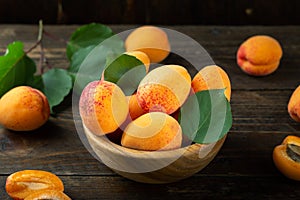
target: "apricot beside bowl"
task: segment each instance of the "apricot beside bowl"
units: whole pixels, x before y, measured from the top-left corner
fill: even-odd
[[[88,141],[96,156],[108,167],[118,174],[129,179],[139,182],[157,184],[175,182],[191,176],[198,172],[208,165],[215,157],[221,148],[225,140],[226,136],[225,136],[217,142],[205,145],[199,144],[192,144],[188,146],[173,150],[155,151],[147,151],[135,150],[124,147],[112,142],[105,136],[97,136],[87,129],[83,123],[84,132]]]

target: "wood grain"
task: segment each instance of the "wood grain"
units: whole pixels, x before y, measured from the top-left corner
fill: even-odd
[[[224,68],[229,75],[232,82],[232,94],[231,105],[233,116],[233,125],[222,148],[213,161],[199,173],[185,180],[176,183],[158,186],[137,183],[121,177],[94,158],[83,145],[78,134],[74,123],[80,123],[78,115],[73,116],[70,96],[57,115],[51,117],[45,126],[31,133],[17,133],[0,128],[0,199],[9,199],[4,190],[5,180],[8,175],[16,171],[26,169],[41,169],[53,172],[61,177],[65,183],[66,193],[74,199],[137,199],[145,198],[154,199],[170,198],[179,199],[193,198],[228,199],[280,199],[294,199],[300,196],[299,189],[300,183],[289,180],[282,176],[274,166],[271,155],[274,147],[280,143],[288,135],[300,135],[300,125],[290,118],[287,111],[287,104],[293,91],[300,83],[299,75],[300,27],[296,26],[247,26],[243,27],[205,26],[167,26],[167,28],[177,30],[190,36],[201,44],[211,55],[216,63]],[[283,46],[284,52],[280,67],[274,74],[266,77],[252,77],[245,74],[238,68],[235,59],[235,53],[240,43],[246,38],[254,34],[267,34],[275,36]],[[6,45],[15,40],[24,41],[26,50],[35,43],[37,35],[37,26],[19,25],[0,25],[0,52],[4,53]],[[65,55],[65,43],[45,38],[46,55],[53,66],[65,68],[69,65]],[[45,26],[47,31],[66,40],[78,26],[49,26]],[[116,32],[120,32],[137,26],[135,25],[112,25],[111,28]],[[192,52],[187,45],[180,42],[173,44],[188,52]],[[36,50],[30,54],[37,62],[40,53]],[[165,62],[181,61],[171,55]],[[191,54],[191,58],[197,60],[197,58]]]

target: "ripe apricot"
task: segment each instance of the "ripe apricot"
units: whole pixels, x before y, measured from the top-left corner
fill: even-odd
[[[160,112],[153,112],[142,115],[138,118],[130,123],[125,129],[121,140],[121,144],[126,147],[139,150],[153,151],[158,150],[169,150],[178,148],[181,146],[182,138],[182,131],[180,126],[178,122],[172,117],[164,113]]]
[[[54,174],[46,171],[36,170],[22,170],[24,171],[19,171],[12,174],[7,178],[5,187],[6,191],[11,198],[23,200],[24,199],[31,194],[35,192],[49,190],[62,191],[60,192],[64,191],[64,187],[63,183],[59,177],[58,177]]]
[[[298,122],[300,122],[300,84],[295,90],[291,96],[288,104],[288,111],[292,119],[293,119]]]
[[[136,94],[134,94],[132,95],[127,97],[129,102],[129,113],[132,120],[133,120],[142,115],[146,113],[147,112],[143,110],[140,106],[137,100],[137,98]]]
[[[148,56],[144,52],[140,51],[132,51],[128,52],[125,52],[125,54],[136,57],[139,60],[145,65],[146,69],[146,73],[148,73],[150,65],[150,60]]]
[[[291,179],[295,180],[300,181],[300,138],[296,136],[287,136],[283,141],[281,145],[276,146],[273,151],[273,160],[275,165],[282,174]]]
[[[184,67],[177,65],[165,65],[155,69],[151,71],[143,78],[138,87],[137,94],[137,98],[138,102],[142,109],[147,112],[152,111],[159,111],[164,112],[168,114],[172,114],[174,112],[184,103],[186,99],[189,94],[191,86],[191,78],[188,72]]]
[[[71,198],[67,196],[67,195],[60,191],[52,190],[47,190],[43,191],[40,191],[32,193],[23,200],[39,200],[43,199],[54,200],[71,200]]]
[[[147,54],[150,59],[151,62],[153,62],[157,63],[165,59],[169,54],[170,50],[170,46],[167,34],[161,29],[157,27],[153,26],[143,26],[136,29],[129,34],[125,41],[125,45],[126,51],[132,51],[136,50],[141,51]]]
[[[102,135],[113,132],[125,121],[128,114],[128,103],[124,94],[120,88],[116,84],[106,81],[101,80],[99,81],[94,81],[90,83],[86,86],[82,92],[80,99],[79,106],[80,115],[86,127],[92,132],[97,135]]]
[[[259,76],[264,76],[270,74],[275,71],[278,67],[282,56],[282,50],[280,45],[278,41],[270,36],[262,35],[257,35],[251,37],[241,44],[237,52],[237,62],[241,69],[245,72],[250,75]]]
[[[0,124],[4,126],[5,128],[16,131],[30,131],[38,128],[44,124],[48,119],[50,115],[50,110],[48,101],[46,97],[43,93],[36,89],[26,86],[19,86],[10,90],[5,94],[4,94],[0,100]]]
[[[210,65],[212,66],[207,66],[200,70],[194,77],[192,81],[192,87],[194,91],[195,92],[212,89],[225,89],[224,93],[229,102],[230,101],[231,93],[231,87],[230,80],[226,72],[220,67],[215,65]]]

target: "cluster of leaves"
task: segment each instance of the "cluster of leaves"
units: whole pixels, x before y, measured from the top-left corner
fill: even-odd
[[[110,28],[101,24],[92,23],[78,28],[72,35],[66,46],[67,57],[70,62],[70,66],[66,69],[53,68],[41,74],[37,74],[37,67],[35,63],[28,55],[29,52],[24,52],[24,44],[19,40],[8,45],[5,55],[0,56],[0,97],[14,87],[22,85],[30,86],[41,90],[48,98],[51,110],[62,102],[72,89],[76,75],[82,65],[88,62],[92,67],[90,68],[96,69],[96,73],[90,73],[94,75],[88,79],[87,82],[98,79],[105,67],[106,59],[108,53],[119,53],[124,52],[124,46],[122,40],[116,40],[114,46],[112,47],[108,45],[98,45],[114,35]],[[97,55],[90,52],[97,50]],[[99,66],[98,70],[95,66]],[[88,56],[90,53],[92,56]],[[96,60],[98,62],[92,62]],[[107,75],[109,78],[109,73]]]
[[[120,86],[126,95],[130,95],[134,93],[139,83],[146,73],[143,63],[134,57],[122,53],[125,51],[123,41],[115,35],[110,28],[101,24],[92,23],[79,28],[72,34],[70,39],[67,44],[66,53],[70,63],[69,67],[66,69],[53,68],[41,74],[36,74],[37,68],[34,61],[30,58],[24,50],[24,46],[22,42],[14,42],[8,45],[6,54],[0,57],[0,97],[11,88],[20,85],[26,85],[31,86],[40,90],[47,96],[51,109],[55,106],[60,104],[73,88],[78,90],[78,94],[90,81],[99,80],[103,76],[105,80],[115,83]],[[199,92],[189,97],[180,110],[179,121],[183,131],[190,139],[197,143],[209,143],[217,141],[223,137],[230,130],[232,123],[232,119],[230,105],[226,98],[223,90],[210,90]]]

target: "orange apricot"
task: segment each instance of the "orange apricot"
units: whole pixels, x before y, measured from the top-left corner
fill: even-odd
[[[44,190],[46,191],[41,191],[35,192],[26,197],[24,200],[40,200],[44,199],[53,200],[71,200],[71,198],[67,196],[67,195],[60,191],[52,190]]]
[[[139,60],[144,64],[146,69],[146,73],[148,73],[150,65],[150,60],[148,56],[144,52],[140,51],[132,51],[128,52],[125,52],[125,54],[136,57]]]
[[[130,123],[128,125],[125,129],[122,137],[121,142],[122,146],[138,150],[152,151],[159,150],[168,150],[175,149],[180,147],[182,142],[182,131],[180,126],[178,122],[172,117],[164,113],[160,112],[152,112],[143,115],[138,118]]]
[[[291,179],[295,180],[300,181],[300,137],[294,136],[287,136],[284,140],[281,145],[276,146],[273,151],[273,160],[275,165],[282,174]]]
[[[300,122],[300,86],[298,86],[293,93],[290,98],[288,105],[288,112],[292,119],[298,122]]]
[[[0,124],[4,126],[5,128],[16,131],[30,131],[38,128],[42,126],[48,119],[50,115],[50,109],[49,104],[47,98],[43,93],[36,89],[32,88],[28,86],[19,86],[10,90],[4,94],[0,100]]]
[[[184,67],[177,65],[165,65],[155,69],[151,71],[143,78],[138,87],[137,93],[137,97],[138,103],[142,109],[147,112],[154,111],[159,111],[164,112],[168,114],[172,114],[174,112],[184,103],[186,99],[189,94],[191,86],[191,78],[188,72]]]
[[[270,36],[262,35],[256,35],[258,36],[253,36],[248,39],[242,43],[237,52],[237,62],[241,69],[245,72],[250,75],[259,76],[264,76],[270,74],[275,71],[278,67],[282,56],[282,49],[278,41]]]
[[[226,72],[220,67],[216,65],[210,65],[212,66],[207,66],[200,70],[194,77],[191,84],[194,91],[195,92],[212,89],[225,89],[224,93],[228,101],[230,101],[231,93],[231,87],[230,80]]]
[[[102,135],[114,132],[121,124],[125,121],[128,114],[128,103],[124,94],[120,88],[116,84],[106,81],[101,80],[99,81],[94,81],[90,83],[86,86],[82,92],[80,99],[79,106],[80,115],[82,119],[85,126],[92,132],[97,135]]]
[[[36,170],[21,170],[23,171],[19,171],[12,174],[7,178],[5,187],[8,194],[8,195],[14,199],[18,199],[22,200],[24,199],[31,194],[35,192],[49,190],[62,191],[60,192],[64,191],[64,187],[63,183],[59,177],[58,177],[54,174],[46,171]]]
[[[142,109],[137,100],[137,98],[136,94],[134,94],[132,95],[127,97],[129,102],[129,113],[132,120],[133,120],[142,115],[146,113],[146,111]]]
[[[148,58],[149,56],[151,62],[157,63],[165,59],[169,54],[170,50],[170,46],[167,34],[161,29],[157,27],[153,26],[143,26],[136,29],[129,34],[125,41],[125,45],[126,51],[132,51],[136,50],[141,51],[148,55]]]

